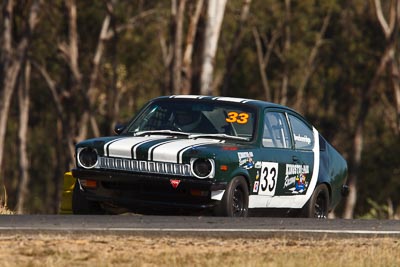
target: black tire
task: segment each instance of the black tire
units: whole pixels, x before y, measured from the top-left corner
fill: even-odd
[[[104,212],[101,208],[98,202],[91,201],[87,200],[80,189],[78,182],[76,182],[73,190],[72,201],[72,208],[73,214],[80,214],[84,215],[95,214],[104,214]]]
[[[326,219],[328,215],[329,209],[329,203],[330,201],[329,192],[328,188],[326,184],[319,184],[315,189],[311,197],[303,209],[303,215],[306,217],[311,218],[315,218]]]
[[[234,217],[247,217],[248,213],[249,191],[247,183],[243,177],[234,177],[228,185],[225,192],[223,197],[219,205],[215,209],[215,216]]]

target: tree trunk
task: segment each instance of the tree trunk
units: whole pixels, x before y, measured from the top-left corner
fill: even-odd
[[[221,31],[221,27],[225,10],[226,2],[228,0],[221,0],[217,1],[209,1],[207,11],[207,18],[205,34],[204,47],[203,60],[201,77],[200,92],[203,95],[213,95],[212,81],[213,83],[213,74],[215,62],[215,58],[216,54],[219,36]]]
[[[8,0],[3,3],[3,34],[3,44],[1,58],[1,83],[2,87],[0,93],[0,174],[2,174],[2,167],[4,148],[5,140],[6,128],[8,117],[8,113],[17,75],[19,71],[19,65],[18,65],[12,61],[12,56],[13,50],[12,45],[13,41],[12,39],[13,7],[13,0]],[[3,185],[4,181],[2,175],[0,175],[1,185]]]
[[[279,31],[274,31],[272,34],[271,40],[267,43],[265,40],[264,45],[266,47],[266,51],[264,54],[262,47],[263,47],[262,42],[263,39],[256,28],[253,28],[253,35],[255,40],[257,53],[258,63],[261,79],[264,90],[265,100],[268,101],[272,101],[272,95],[267,74],[267,67],[269,63],[270,57],[274,48],[275,44],[278,39]]]
[[[24,210],[24,206],[27,196],[28,191],[29,175],[29,163],[27,150],[28,128],[29,113],[30,101],[29,93],[30,89],[30,78],[31,66],[29,61],[26,63],[24,75],[21,75],[21,81],[19,85],[18,95],[19,105],[19,133],[18,131],[19,148],[20,162],[19,160],[20,176],[20,180],[18,186],[17,200],[16,209],[17,214],[23,214]]]
[[[348,219],[353,219],[354,210],[357,200],[357,182],[359,174],[361,163],[361,159],[363,148],[363,134],[365,119],[366,115],[364,116],[360,116],[356,126],[356,129],[353,141],[353,155],[351,161],[348,180],[348,184],[350,191],[349,195],[346,199],[344,211],[343,218]],[[368,105],[365,105],[365,107],[359,109],[368,112]],[[362,106],[364,106],[366,100],[364,98],[363,102]]]
[[[377,86],[380,78],[385,70],[388,63],[392,63],[391,67],[393,67],[394,58],[396,46],[396,41],[398,30],[400,2],[397,0],[391,2],[389,13],[390,15],[390,20],[388,24],[382,12],[380,0],[374,0],[373,7],[381,27],[386,39],[386,45],[385,50],[380,59],[380,62],[371,81],[366,91],[364,92],[360,106],[356,123],[356,128],[354,137],[353,148],[354,152],[351,161],[348,183],[351,191],[349,196],[346,201],[343,216],[345,218],[353,218],[354,210],[357,198],[357,180],[359,176],[359,172],[361,165],[361,160],[363,148],[363,132],[365,125],[365,121],[368,114],[371,99],[371,95],[373,91]],[[397,82],[395,78],[393,82]]]
[[[172,92],[175,94],[181,94],[181,82],[182,60],[182,52],[183,28],[184,12],[185,8],[186,0],[176,0],[179,2],[178,6],[177,11],[174,17],[175,21],[174,22],[175,27],[174,32],[173,56],[172,61],[171,78],[171,82]]]
[[[284,34],[285,32],[284,39],[283,54],[285,58],[283,64],[284,64],[283,71],[282,82],[281,93],[279,101],[282,105],[287,105],[288,98],[289,78],[289,67],[288,56],[291,46],[291,30],[290,26],[291,16],[291,0],[285,0],[285,13]]]
[[[188,31],[186,39],[186,47],[184,53],[182,64],[182,94],[190,94],[192,87],[191,82],[192,84],[192,61],[194,45],[196,34],[201,13],[204,1],[205,0],[198,0],[196,4],[194,13],[191,17],[190,22],[188,27]]]
[[[67,10],[68,24],[68,38],[69,44],[59,44],[59,48],[64,54],[66,58],[66,62],[68,63],[76,83],[78,84],[77,89],[81,89],[80,85],[81,83],[82,75],[79,66],[79,56],[78,41],[77,18],[77,11],[76,4],[75,0],[65,0]]]
[[[246,23],[248,16],[251,4],[251,0],[243,0],[243,4],[240,18],[238,27],[237,28],[232,40],[232,45],[229,52],[226,60],[225,69],[221,94],[222,95],[226,96],[229,90],[232,73],[234,69],[240,45],[242,41],[243,35],[243,29]]]
[[[18,76],[22,66],[26,60],[26,56],[29,46],[32,34],[38,22],[38,18],[40,6],[40,0],[33,1],[29,13],[29,18],[25,26],[25,31],[14,49],[13,45],[16,41],[12,39],[12,34],[13,30],[12,26],[13,20],[13,10],[14,2],[11,0],[6,0],[3,4],[3,18],[4,20],[3,45],[2,49],[4,54],[2,55],[0,65],[3,66],[1,78],[0,82],[2,86],[0,93],[0,180],[2,180],[2,169],[6,129],[11,99],[15,89]]]
[[[96,101],[99,94],[99,90],[97,88],[96,83],[98,79],[100,69],[100,65],[104,52],[107,33],[110,27],[111,17],[109,14],[104,18],[97,46],[93,60],[93,64],[92,71],[90,76],[90,80],[89,87],[86,93],[85,97],[87,105],[84,111],[84,114],[79,124],[82,125],[87,125],[88,122],[90,122],[92,131],[94,136],[100,136],[100,131],[96,120],[94,116],[94,106]],[[87,131],[80,131],[77,140],[82,140],[86,138]]]
[[[393,50],[391,54],[390,65],[390,76],[392,81],[392,85],[394,93],[395,118],[397,127],[396,131],[399,136],[400,134],[400,74],[398,62],[395,55],[397,44],[398,34],[399,30],[400,14],[400,0],[394,0],[390,2],[389,17],[389,21],[386,20],[383,12],[380,0],[374,0],[373,7],[382,30],[386,38],[387,46],[392,46]]]
[[[396,109],[397,135],[399,135],[400,137],[400,78],[400,74],[398,66],[396,71],[393,75],[394,79],[393,84],[394,82],[395,99]]]
[[[69,98],[75,95],[79,95],[83,100],[83,106],[86,110],[88,107],[88,102],[82,87],[82,76],[79,64],[79,51],[77,19],[77,9],[75,0],[65,0],[67,22],[68,28],[67,37],[68,43],[60,43],[58,47],[62,54],[69,68],[68,69],[72,75],[69,79],[68,84],[69,86],[61,94],[66,94]],[[75,135],[77,135],[78,129],[74,111],[72,111],[75,107],[64,107],[64,103],[56,100],[56,105],[62,105],[58,107],[58,109],[63,108],[67,115],[59,114],[62,126],[63,139],[68,150],[67,157],[65,157],[65,162],[61,166],[66,169],[70,167],[73,162],[74,150]],[[79,131],[79,136],[85,136],[87,127],[86,124],[80,124]],[[55,176],[59,176],[64,172],[61,168]],[[55,192],[55,202],[59,196],[59,192]],[[85,117],[85,110],[84,110],[82,116]],[[50,90],[56,92],[56,88]],[[53,178],[58,181],[58,177]],[[56,98],[60,99],[59,94]],[[54,86],[57,84],[53,81]],[[57,187],[57,191],[61,188]]]
[[[366,119],[368,115],[373,90],[377,87],[379,80],[383,73],[391,57],[394,47],[388,46],[385,51],[381,57],[380,62],[371,81],[370,82],[367,89],[363,93],[360,104],[355,127],[355,132],[353,142],[353,151],[352,156],[350,162],[351,162],[349,171],[348,184],[351,191],[346,201],[343,216],[345,219],[349,219],[353,218],[354,210],[356,204],[357,198],[357,180],[359,176],[359,172],[361,165],[362,156],[363,150],[363,135],[365,124]]]
[[[323,43],[323,39],[328,26],[330,22],[331,14],[331,10],[329,10],[323,21],[323,23],[320,31],[317,35],[315,43],[309,55],[308,59],[302,68],[304,71],[303,77],[297,90],[296,98],[294,108],[299,112],[304,112],[304,99],[305,89],[313,73],[316,68],[316,63],[315,63],[317,56],[319,50]]]
[[[68,70],[71,75],[67,81],[68,86],[61,92],[57,92],[57,83],[52,80],[50,76],[44,68],[40,69],[52,93],[58,114],[57,121],[58,143],[57,141],[56,153],[62,156],[62,162],[57,162],[54,171],[52,182],[55,186],[51,196],[51,200],[50,213],[57,213],[59,208],[63,176],[63,173],[72,167],[75,150],[74,147],[75,137],[78,131],[76,115],[78,116],[74,106],[65,106],[61,99],[64,97],[68,99],[79,94],[84,101],[82,105],[86,110],[88,108],[87,99],[81,96],[85,96],[82,86],[82,74],[79,65],[79,50],[77,18],[77,9],[75,0],[65,0],[66,14],[68,28],[67,31],[67,43],[59,43],[58,48],[68,67]],[[79,128],[81,134],[82,129],[86,129],[86,124]],[[82,117],[85,117],[85,112],[83,112]]]
[[[115,33],[111,39],[110,43],[110,47],[112,68],[112,83],[107,92],[109,100],[107,104],[108,109],[107,116],[108,126],[106,129],[106,133],[109,134],[113,133],[114,128],[117,123],[117,118],[119,111],[119,99],[122,93],[118,89],[118,82],[119,78],[118,73],[118,65],[117,54],[118,36],[116,33],[116,18],[114,12],[113,5],[110,3],[108,3],[108,11],[111,17],[110,25],[110,29]]]

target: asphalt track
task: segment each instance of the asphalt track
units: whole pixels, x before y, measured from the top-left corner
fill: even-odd
[[[212,236],[262,238],[287,236],[288,237],[317,237],[400,237],[400,220],[355,220],[331,219],[281,218],[258,217],[242,218],[232,218],[193,216],[149,216],[128,214],[126,215],[93,215],[89,216],[79,215],[0,215],[0,233],[56,233],[60,234],[67,233],[79,233],[136,235],[205,236]]]

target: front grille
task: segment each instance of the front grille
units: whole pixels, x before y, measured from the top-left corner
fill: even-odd
[[[104,189],[111,190],[119,197],[134,200],[150,201],[166,203],[176,203],[174,202],[191,203],[197,202],[200,200],[209,200],[210,198],[209,193],[205,196],[195,196],[191,195],[190,190],[183,182],[176,188],[173,188],[169,181],[169,180],[161,182],[147,182],[140,181],[124,182],[112,182],[102,181],[101,185]]]
[[[172,192],[179,192],[176,190],[171,190],[173,189],[171,185],[170,184],[162,183],[140,182],[118,182],[103,181],[102,186],[107,189],[122,191],[128,191],[134,193],[139,193],[143,192],[152,193],[156,192],[159,193],[163,193],[171,191]]]
[[[103,157],[99,157],[99,163],[98,168],[114,170],[131,171],[149,173],[166,174],[170,175],[185,176],[192,176],[191,168],[189,164],[182,164],[162,162],[158,162],[137,160],[125,159],[119,158]]]

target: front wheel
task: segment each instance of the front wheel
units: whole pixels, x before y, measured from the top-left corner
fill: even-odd
[[[243,177],[238,176],[232,179],[227,188],[222,199],[220,204],[215,208],[215,216],[236,217],[247,217],[248,213],[249,193],[247,183]]]
[[[329,192],[328,187],[324,184],[319,184],[315,189],[311,197],[303,209],[303,213],[305,217],[314,218],[319,218],[326,219],[328,215],[329,203]]]
[[[93,214],[104,214],[104,212],[101,208],[98,202],[91,201],[87,200],[80,190],[80,186],[78,180],[75,184],[73,191],[72,200],[72,208],[73,214],[86,214],[84,215]]]

